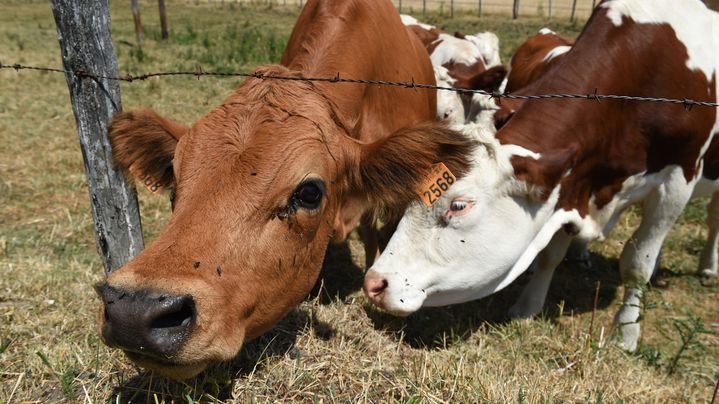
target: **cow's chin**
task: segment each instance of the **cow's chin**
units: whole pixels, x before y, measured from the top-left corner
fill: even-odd
[[[420,309],[424,305],[425,295],[420,293],[415,294],[399,293],[394,294],[390,291],[379,303],[375,303],[378,307],[392,315],[399,317],[407,317]]]
[[[188,379],[197,375],[208,367],[209,362],[201,362],[186,364],[178,364],[170,362],[161,361],[144,355],[133,352],[124,351],[127,357],[133,362],[139,366],[146,369],[157,373],[165,377],[177,380],[181,380]]]

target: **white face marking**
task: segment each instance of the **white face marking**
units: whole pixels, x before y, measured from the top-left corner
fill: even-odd
[[[553,59],[570,51],[571,50],[571,46],[563,45],[562,46],[558,46],[549,51],[545,57],[544,56],[543,62],[547,62],[552,60]]]
[[[443,90],[437,90],[437,119],[448,123],[451,125],[460,125],[465,123],[465,109],[459,93],[453,91]],[[441,66],[434,66],[435,78],[438,86],[443,87],[453,87],[455,80],[448,74],[448,70]]]
[[[539,34],[544,35],[556,35],[556,32],[555,32],[550,29],[546,27],[544,27],[538,31]]]
[[[499,39],[496,34],[489,32],[484,32],[482,33],[478,33],[474,35],[466,35],[466,39],[474,44],[479,50],[487,68],[490,68],[496,66],[501,65],[501,60],[499,54]]]
[[[410,205],[387,247],[370,271],[371,275],[386,278],[388,285],[382,300],[382,308],[398,314],[408,314],[423,306],[433,306],[457,303],[486,296],[504,287],[526,269],[539,251],[548,243],[555,231],[568,220],[573,220],[577,213],[553,212],[559,192],[558,187],[545,202],[534,202],[515,193],[515,187],[527,188],[512,179],[509,148],[499,145],[491,133],[483,132],[479,125],[471,124],[465,126],[466,133],[484,143],[478,149],[474,158],[475,164],[470,173],[460,180],[429,209],[418,203]],[[529,150],[512,148],[516,151],[532,155]]]

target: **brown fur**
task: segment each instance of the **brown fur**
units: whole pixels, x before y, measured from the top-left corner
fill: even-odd
[[[574,40],[554,34],[537,34],[526,41],[518,47],[512,58],[510,71],[507,77],[507,82],[506,91],[511,93],[519,90],[536,81],[562,60],[566,54],[559,55],[546,62],[545,57],[555,48],[559,46],[574,46]]]
[[[178,295],[192,294],[197,314],[195,329],[168,366],[132,356],[140,364],[173,377],[186,377],[203,369],[207,364],[230,359],[238,353],[244,341],[266,332],[310,291],[319,274],[329,240],[344,238],[366,212],[377,208],[376,204],[397,204],[409,201],[407,189],[436,161],[445,161],[459,173],[466,171],[469,142],[434,122],[436,99],[434,91],[359,85],[248,79],[222,103],[193,125],[174,147],[176,205],[168,226],[139,256],[107,278],[110,287],[131,291],[143,289]],[[257,68],[265,75],[334,76],[401,81],[411,79],[429,84],[435,80],[429,58],[420,41],[405,28],[390,1],[310,0],[304,7],[283,55],[282,64]],[[173,132],[165,120],[149,112],[137,121],[137,113],[119,115],[112,128],[120,166],[138,165],[155,174],[170,161]],[[326,191],[318,209],[304,209],[294,200],[297,187],[307,179],[323,182]],[[139,151],[159,141],[161,152]]]
[[[183,136],[187,128],[163,118],[158,115],[153,111],[148,109],[141,109],[130,112],[121,112],[115,115],[109,127],[109,135],[112,147],[112,153],[116,165],[122,169],[129,180],[134,177],[148,184],[159,184],[159,188],[166,188],[172,186],[174,179],[172,164],[175,148],[179,139]]]
[[[561,184],[558,208],[569,210],[576,208],[581,215],[587,215],[591,197],[598,209],[611,201],[627,178],[642,172],[655,173],[670,165],[682,167],[686,179],[690,180],[700,174],[696,165],[702,147],[710,136],[716,115],[716,109],[695,108],[688,112],[682,105],[613,101],[591,102],[580,100],[555,100],[538,102],[526,102],[496,135],[501,143],[519,145],[542,155],[539,160],[523,157],[514,157],[512,163],[521,179],[548,191]],[[714,79],[709,83],[701,72],[688,70],[685,63],[688,58],[687,50],[676,38],[672,28],[665,25],[642,25],[626,21],[616,28],[605,15],[607,11],[598,9],[588,23],[573,49],[556,68],[551,69],[532,89],[537,93],[591,93],[598,88],[604,93],[681,98],[687,97],[699,100],[716,101]],[[714,147],[703,158],[712,175],[719,158]]]

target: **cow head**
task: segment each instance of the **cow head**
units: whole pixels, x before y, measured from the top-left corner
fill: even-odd
[[[483,297],[495,292],[509,284],[528,267],[537,252],[544,247],[567,218],[554,212],[558,190],[545,190],[529,186],[517,178],[510,160],[515,154],[530,159],[532,153],[512,145],[500,145],[490,130],[484,133],[484,125],[466,124],[466,131],[478,137],[482,145],[476,149],[471,171],[456,182],[430,209],[417,202],[409,206],[384,252],[366,274],[364,290],[374,304],[397,315],[408,315],[424,306],[441,306],[463,302]]]
[[[125,172],[159,188],[174,188],[174,210],[168,226],[139,256],[109,276],[106,284],[97,287],[103,301],[100,318],[102,335],[108,345],[123,349],[132,360],[142,366],[176,378],[191,377],[211,363],[230,359],[238,353],[244,341],[266,332],[308,293],[318,278],[328,241],[338,232],[342,238],[368,207],[400,206],[414,198],[412,186],[435,162],[442,161],[461,173],[466,168],[472,142],[455,132],[433,123],[402,129],[370,145],[354,140],[351,127],[338,114],[333,103],[313,83],[247,79],[235,93],[190,128],[177,125],[148,110],[125,112],[114,117],[110,130],[114,159]],[[264,68],[264,73],[299,74],[279,66]]]

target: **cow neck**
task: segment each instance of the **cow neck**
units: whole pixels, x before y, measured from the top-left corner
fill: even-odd
[[[694,109],[690,116],[682,107],[634,102],[571,100],[542,100],[526,102],[497,134],[500,143],[520,146],[532,152],[531,156],[514,155],[511,160],[517,178],[544,189],[546,195],[559,185],[563,188],[556,206],[565,210],[577,210],[583,217],[588,214],[590,201],[599,209],[609,203],[622,188],[625,181],[631,176],[658,172],[670,165],[681,166],[688,181],[696,175],[697,162],[715,119],[715,111]],[[621,26],[614,26],[603,9],[594,13],[574,47],[559,65],[542,77],[534,89],[537,94],[562,93],[592,94],[595,90],[607,94],[628,94],[641,96],[690,97],[707,100],[707,87],[710,91],[709,99],[716,99],[715,84],[698,71],[689,71],[685,65],[689,57],[685,46],[677,40],[672,28],[665,24],[636,24],[626,18]]]
[[[314,2],[307,4],[313,8],[299,20],[282,58],[282,64],[306,76],[335,77],[375,80],[433,82],[434,78],[429,59],[418,54],[417,49],[425,52],[418,40],[410,38],[409,33],[388,1],[382,1],[371,7],[360,7],[354,2]],[[345,83],[325,83],[317,82],[316,87],[331,100],[339,115],[353,131],[352,136],[364,141],[375,141],[400,128],[434,119],[436,104],[434,97],[419,97],[403,88],[371,86]]]

